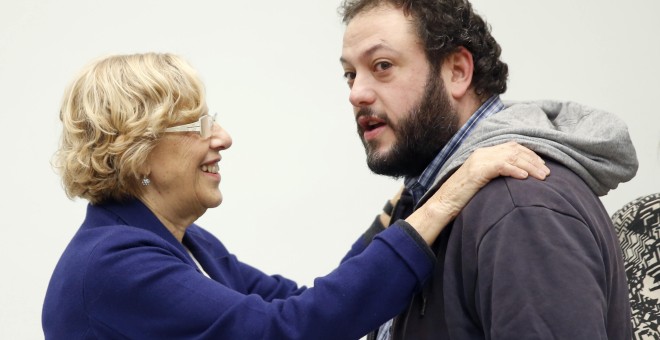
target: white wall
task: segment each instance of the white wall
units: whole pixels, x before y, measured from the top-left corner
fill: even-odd
[[[41,339],[40,313],[47,282],[58,257],[82,220],[85,203],[68,201],[48,163],[59,141],[58,110],[63,89],[75,73],[91,59],[104,54],[153,51],[181,53],[202,75],[207,86],[210,109],[219,111],[219,120],[234,137],[234,146],[224,154],[221,168],[225,201],[220,208],[209,211],[199,222],[220,237],[238,257],[271,273],[282,273],[305,284],[330,271],[400,183],[370,174],[365,165],[362,148],[357,137],[338,60],[343,28],[335,11],[340,0],[238,1],[213,1],[183,2],[167,0],[117,1],[80,0],[58,1],[34,0],[16,1],[0,0],[0,101],[3,125],[0,141],[4,151],[0,175],[3,185],[0,209],[5,237],[0,250],[3,275],[0,281],[0,339]],[[489,20],[511,70],[510,87],[504,99],[557,99],[578,101],[617,113],[627,122],[641,163],[637,177],[602,199],[610,212],[639,195],[660,191],[658,148],[660,137],[660,118],[653,106],[660,90],[660,39],[659,2],[652,0],[616,1],[612,0],[500,1],[474,0],[475,8]]]

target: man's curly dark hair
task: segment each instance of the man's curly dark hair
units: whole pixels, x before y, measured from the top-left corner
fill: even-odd
[[[401,8],[406,15],[411,15],[417,26],[417,33],[423,43],[427,58],[433,69],[437,70],[447,56],[462,46],[472,53],[474,68],[472,84],[476,93],[480,98],[485,99],[492,95],[504,93],[507,87],[508,65],[500,60],[501,48],[491,34],[489,25],[477,14],[473,10],[469,1],[465,0],[344,0],[338,11],[347,25],[358,14],[382,5],[391,5],[396,8]]]

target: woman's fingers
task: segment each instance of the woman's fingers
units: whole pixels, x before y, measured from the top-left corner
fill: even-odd
[[[545,165],[545,161],[539,156],[531,150],[515,142],[508,142],[513,144],[513,148],[520,154],[514,158],[510,165],[526,172],[533,177],[542,180],[550,174],[550,169]],[[518,178],[512,172],[511,176]],[[507,173],[502,173],[501,175],[507,176]],[[516,171],[514,168],[510,171]],[[508,165],[504,167],[508,169]]]
[[[508,176],[523,180],[529,176],[542,180],[546,178],[551,172],[541,157],[529,149],[515,142],[511,141],[506,143],[494,146],[477,149],[465,162],[469,172],[478,180],[486,182],[498,176]]]
[[[491,180],[500,176],[509,176],[520,179],[525,179],[530,175],[541,180],[545,178],[550,172],[545,163],[537,154],[515,142],[508,142],[496,146],[478,149],[471,154],[462,166],[457,169],[433,195],[430,199],[406,219],[430,245],[447,223],[457,215],[463,207],[467,204],[477,191]]]

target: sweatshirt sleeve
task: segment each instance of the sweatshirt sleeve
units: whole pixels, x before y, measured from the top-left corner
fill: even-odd
[[[391,227],[377,235],[363,251],[347,260],[329,274],[314,281],[314,286],[296,296],[268,301],[255,294],[243,294],[204,276],[175,256],[155,238],[128,238],[127,233],[119,233],[107,238],[96,246],[84,271],[84,305],[97,337],[105,338],[276,339],[357,339],[400,312],[429,275],[434,263],[430,250],[406,221],[398,221]]]
[[[468,269],[461,273],[463,285],[458,291],[464,292],[463,296],[447,296],[448,299],[465,299],[460,305],[466,306],[475,321],[481,324],[488,339],[607,339],[605,326],[607,322],[607,294],[606,271],[597,241],[583,222],[575,218],[544,207],[525,207],[514,209],[490,228],[477,245],[476,272]],[[466,264],[472,260],[464,259],[463,266],[469,268],[474,266]],[[452,320],[458,324],[467,320]]]

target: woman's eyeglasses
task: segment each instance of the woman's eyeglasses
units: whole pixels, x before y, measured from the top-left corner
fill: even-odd
[[[195,132],[199,133],[202,138],[205,139],[210,137],[212,133],[213,125],[216,119],[217,113],[214,113],[213,116],[207,114],[200,117],[200,118],[197,122],[181,125],[170,127],[165,129],[164,132]]]

